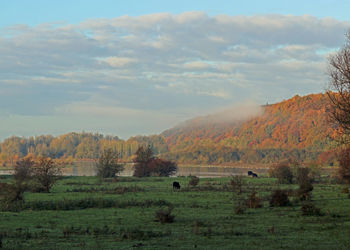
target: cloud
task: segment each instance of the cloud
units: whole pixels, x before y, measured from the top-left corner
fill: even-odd
[[[76,108],[76,103],[92,106],[111,115],[119,109],[131,111],[128,119],[136,121],[140,114],[131,110],[171,115],[174,120],[205,113],[209,110],[238,103],[248,99],[261,104],[279,101],[295,95],[322,91],[327,81],[326,71],[327,55],[343,44],[344,34],[350,26],[350,22],[341,21],[331,18],[318,18],[308,15],[302,16],[282,15],[234,16],[222,15],[210,16],[202,12],[188,12],[177,15],[161,13],[135,17],[125,16],[107,19],[90,19],[78,24],[43,24],[36,26],[19,25],[7,27],[0,30],[0,114],[18,115],[47,116],[57,117],[64,107]],[[84,112],[81,106],[80,112],[88,119],[88,113],[95,110],[87,108]]]
[[[137,62],[137,60],[133,58],[121,57],[108,57],[100,59],[100,62],[104,62],[112,67],[123,67],[127,65],[132,63]]]

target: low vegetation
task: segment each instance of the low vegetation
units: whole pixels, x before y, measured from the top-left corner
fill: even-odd
[[[333,249],[348,249],[350,245],[350,216],[348,212],[350,200],[342,185],[334,184],[329,177],[322,176],[317,183],[312,183],[313,189],[308,191],[313,195],[307,200],[300,200],[299,191],[304,182],[307,170],[300,170],[293,184],[279,184],[278,178],[251,178],[245,177],[215,178],[203,178],[194,186],[187,185],[193,180],[200,178],[188,177],[167,178],[163,177],[118,177],[117,181],[107,178],[102,181],[96,177],[60,177],[48,192],[35,193],[31,188],[24,190],[22,201],[11,201],[5,204],[1,199],[0,226],[0,240],[3,248],[31,249],[50,248],[68,249],[79,248],[93,249],[100,248],[126,249],[140,247],[147,249],[182,248],[219,249],[271,249],[282,248],[305,249],[326,248]],[[0,190],[6,190],[17,180],[13,177],[0,178]],[[172,186],[173,180],[181,183],[181,189],[174,191]],[[1,191],[0,198],[4,195]]]

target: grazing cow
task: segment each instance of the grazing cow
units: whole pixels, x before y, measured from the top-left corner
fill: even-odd
[[[257,178],[259,176],[257,174],[252,171],[248,171],[248,176],[250,176],[254,178]]]
[[[173,183],[173,189],[180,189],[181,187],[179,182],[175,181]]]

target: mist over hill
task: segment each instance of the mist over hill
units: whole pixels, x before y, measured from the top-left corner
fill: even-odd
[[[214,119],[210,116],[195,118],[171,129],[165,131],[161,134],[165,139],[169,149],[167,157],[181,162],[208,163],[247,162],[252,163],[259,162],[268,163],[290,158],[301,161],[308,161],[329,158],[336,146],[337,128],[328,121],[328,97],[324,94],[314,94],[301,97],[297,95],[290,99],[275,104],[262,106],[260,112],[251,112],[245,110],[247,116],[243,119],[231,119],[231,122]],[[230,117],[234,117],[234,114],[226,114]]]
[[[89,133],[70,133],[55,137],[48,135],[27,138],[17,137],[12,137],[5,140],[0,144],[0,160],[2,164],[13,162],[20,157],[30,154],[35,156],[40,155],[46,155],[58,158],[81,159],[95,159],[103,149],[110,148],[119,152],[122,160],[130,161],[134,153],[140,145],[151,145],[155,153],[165,158],[182,163],[209,164],[260,163],[270,163],[277,162],[287,159],[291,159],[303,162],[308,161],[318,161],[325,164],[333,164],[336,149],[337,127],[328,122],[328,97],[324,94],[314,94],[301,97],[297,95],[290,99],[271,105],[260,106],[250,103],[243,104],[223,110],[215,114],[194,118],[165,131],[158,135],[132,137],[127,140],[122,140],[115,136],[107,136]]]

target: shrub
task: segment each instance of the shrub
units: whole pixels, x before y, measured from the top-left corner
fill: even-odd
[[[308,165],[308,169],[310,170],[309,177],[310,178],[312,182],[320,181],[321,177],[321,165],[314,162]]]
[[[14,172],[13,176],[16,182],[19,183],[23,183],[31,179],[31,178],[33,174],[33,170],[35,163],[32,159],[31,157],[26,157],[16,162],[16,164],[14,168]]]
[[[14,169],[14,173],[13,177],[14,179],[14,183],[10,185],[10,189],[9,187],[8,192],[6,195],[8,200],[16,201],[23,200],[23,196],[24,192],[28,190],[30,187],[30,182],[32,178],[33,174],[33,170],[35,163],[31,158],[32,157],[27,157],[17,161]]]
[[[246,208],[245,203],[240,200],[239,200],[234,208],[235,215],[236,214],[243,214],[245,212]]]
[[[135,170],[133,175],[137,177],[160,176],[169,176],[173,174],[177,171],[177,166],[175,162],[170,161],[154,157],[151,147],[149,146],[145,149],[142,145],[141,148],[140,146],[135,154],[136,155],[133,161],[135,164]]]
[[[270,205],[271,207],[288,206],[290,203],[288,196],[287,191],[278,189],[272,192],[270,200]]]
[[[349,147],[341,151],[339,159],[339,167],[338,174],[340,179],[344,182],[349,184],[350,182],[350,147]]]
[[[262,207],[262,203],[260,198],[255,195],[257,194],[254,190],[250,195],[248,199],[247,201],[246,199],[246,206],[249,208],[260,208]]]
[[[189,185],[193,187],[197,186],[199,182],[199,178],[195,176],[190,176],[190,178]]]
[[[148,169],[149,167],[152,176],[158,176],[167,177],[176,173],[177,169],[177,166],[175,162],[170,161],[158,158],[154,158],[156,159],[151,160],[149,164],[148,165]]]
[[[119,155],[119,154],[109,149],[105,149],[102,153],[99,157],[99,158],[96,164],[97,176],[101,178],[109,178],[114,177],[124,169],[122,165],[118,163]]]
[[[168,209],[161,209],[156,211],[155,216],[156,221],[158,221],[162,223],[162,224],[167,223],[172,223],[174,220],[175,216],[171,214],[173,207],[169,206]]]
[[[230,181],[230,185],[233,191],[234,191],[240,194],[241,192],[242,194],[242,188],[244,184],[244,179],[242,175],[236,175],[238,176],[233,176]]]
[[[297,181],[299,185],[299,188],[297,192],[300,199],[305,200],[310,199],[311,195],[310,193],[313,189],[313,185],[311,183],[312,181],[310,177],[309,176],[310,170],[309,168],[300,167],[297,171]]]
[[[277,178],[279,183],[285,183],[289,184],[292,183],[293,179],[293,174],[291,168],[288,164],[284,163],[280,163],[282,164],[273,165],[275,166],[270,167],[269,172],[270,177],[274,177]]]
[[[304,216],[322,216],[323,214],[320,209],[316,207],[313,203],[309,202],[307,202],[303,204],[301,208],[302,214]]]
[[[58,166],[51,158],[41,157],[35,164],[35,166],[33,170],[33,177],[36,181],[41,187],[37,188],[40,190],[44,190],[46,192],[50,192],[51,187],[52,187],[59,178],[61,174],[61,170]]]
[[[345,187],[344,187],[341,192],[342,193],[349,193],[349,188]]]

